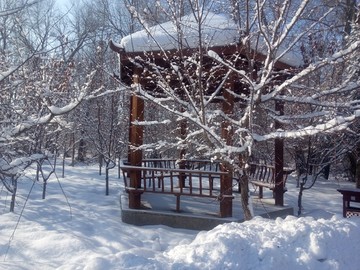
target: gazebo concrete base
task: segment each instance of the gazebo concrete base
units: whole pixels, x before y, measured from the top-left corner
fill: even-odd
[[[219,218],[219,203],[209,198],[197,198],[185,196],[181,196],[181,211],[176,213],[176,197],[172,195],[163,195],[146,193],[142,195],[142,209],[130,209],[128,206],[128,199],[127,194],[121,195],[121,207],[122,221],[126,223],[140,226],[149,225],[158,225],[160,224],[176,228],[181,228],[195,230],[209,230],[220,224],[231,222],[244,222],[239,196],[235,193],[235,198],[233,202],[233,217],[229,218]],[[283,207],[274,205],[274,199],[259,199],[254,196],[252,202],[255,216],[260,216],[273,219],[279,217],[285,217],[288,215],[293,215],[294,211],[292,207],[285,206]]]

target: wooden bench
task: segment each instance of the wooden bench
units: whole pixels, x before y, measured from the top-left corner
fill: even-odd
[[[142,159],[142,166],[145,167],[163,168],[180,169],[192,170],[192,176],[194,177],[199,176],[195,173],[198,171],[209,171],[220,172],[220,162],[203,159],[188,159],[184,160],[174,159]],[[233,177],[233,187],[237,186],[237,190],[233,190],[240,193],[241,189],[240,188],[239,178]],[[187,176],[182,173],[177,176],[182,179],[183,186],[185,182],[187,180]],[[162,177],[166,177],[163,171]],[[217,177],[214,175],[212,180]],[[154,172],[151,173],[154,174]]]
[[[249,175],[250,179],[249,180],[250,183],[259,188],[258,196],[259,198],[263,198],[263,189],[264,187],[274,191],[275,187],[275,167],[270,165],[262,164],[256,164],[252,163],[251,165],[250,163]],[[287,191],[286,187],[286,183],[288,175],[292,173],[295,170],[289,169],[284,169],[283,172],[283,178],[282,182],[285,193]]]
[[[341,193],[343,196],[343,217],[360,216],[360,204],[357,206],[353,205],[353,203],[360,203],[360,189],[337,189],[337,191]]]
[[[178,169],[169,168],[149,167],[132,166],[128,165],[122,165],[121,167],[123,174],[124,184],[126,192],[144,193],[145,192],[167,194],[171,194],[176,196],[176,211],[180,213],[180,197],[185,196],[202,197],[213,198],[217,200],[222,200],[226,195],[221,194],[220,189],[220,177],[228,174],[224,172],[220,172],[200,170]],[[131,187],[129,177],[131,172],[138,172],[140,179],[140,183],[138,183],[138,187]],[[179,176],[186,176],[188,185],[184,186]],[[214,183],[215,182],[218,178],[218,182]]]

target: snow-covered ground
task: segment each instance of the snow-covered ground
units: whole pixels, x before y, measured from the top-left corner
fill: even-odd
[[[341,214],[342,208],[341,196],[335,189],[352,185],[347,182],[321,181],[312,189],[305,192],[303,216],[299,218],[291,215],[284,219],[269,220],[257,217],[248,222],[221,225],[210,231],[194,231],[175,229],[164,226],[152,226],[138,227],[122,223],[119,199],[122,188],[122,181],[117,178],[117,173],[114,169],[111,176],[110,196],[105,196],[104,176],[99,176],[96,166],[84,166],[67,167],[65,177],[58,180],[53,176],[49,181],[46,199],[41,199],[42,187],[40,182],[35,183],[28,198],[29,191],[32,185],[31,177],[22,179],[19,183],[18,197],[14,213],[8,213],[10,199],[4,190],[0,190],[0,269],[164,269],[326,269],[359,269],[360,261],[360,218],[343,219]],[[296,206],[298,191],[290,179],[285,199],[286,203]],[[26,208],[22,207],[27,199]]]

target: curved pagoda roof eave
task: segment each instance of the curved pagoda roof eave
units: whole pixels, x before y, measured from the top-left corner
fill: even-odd
[[[110,49],[119,54],[121,62],[125,63],[131,60],[132,62],[138,57],[144,57],[147,55],[152,54],[153,57],[157,57],[161,58],[164,52],[160,50],[145,51],[133,52],[134,51],[127,52],[124,48],[114,41],[110,40],[109,45]],[[230,55],[236,53],[236,52],[241,53],[241,48],[242,44],[231,44],[229,45],[217,46],[208,48],[208,51],[212,50],[219,54],[226,55]],[[300,68],[299,66],[295,65],[291,65],[287,63],[278,60],[275,64],[276,68],[281,70],[290,69],[294,70]],[[252,52],[255,60],[260,62],[264,60],[266,56],[260,53]],[[182,51],[184,55],[189,55],[198,48],[186,48]],[[174,55],[179,53],[179,49],[173,49],[171,50],[166,50],[166,53],[172,54]]]
[[[118,43],[114,42],[111,38],[111,40],[109,40],[109,46],[111,50],[119,54],[121,54],[125,52],[124,48]]]

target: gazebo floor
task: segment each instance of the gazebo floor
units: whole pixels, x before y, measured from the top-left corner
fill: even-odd
[[[128,209],[128,198],[127,194],[122,194],[120,199],[121,201],[121,209],[122,221],[126,223],[140,226],[147,225],[156,225],[161,224],[176,228],[180,228],[196,230],[209,230],[220,224],[231,222],[244,222],[239,194],[234,193],[233,208],[233,217],[223,218],[219,218],[219,203],[209,198],[202,198],[185,196],[181,196],[181,200],[180,204],[181,212],[176,212],[176,197],[173,195],[164,195],[148,193],[144,193],[141,198],[143,209]],[[267,218],[271,218],[284,217],[288,215],[293,215],[293,208],[286,206],[283,207],[274,205],[274,199],[268,198],[258,199],[256,195],[252,196],[252,203],[255,216],[261,216]]]

